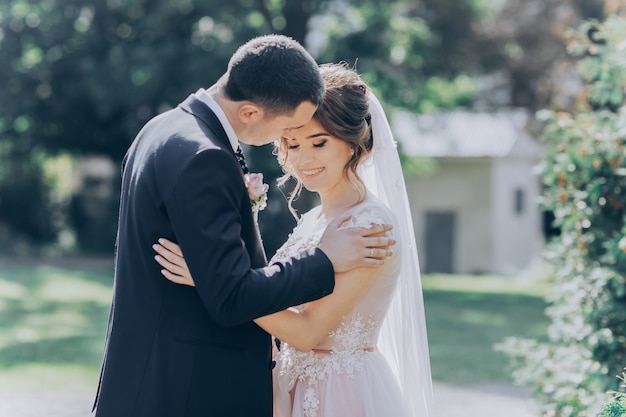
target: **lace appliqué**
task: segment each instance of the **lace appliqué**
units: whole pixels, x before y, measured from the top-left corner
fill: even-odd
[[[310,416],[313,417],[318,415],[319,407],[320,402],[315,393],[314,389],[310,388],[306,390],[304,400],[303,408],[305,416],[308,417]]]
[[[296,234],[295,231],[289,237],[286,243],[281,247],[277,251],[270,261],[270,264],[282,259],[286,259],[313,248],[317,246],[321,238],[322,233],[305,236],[301,234]]]
[[[377,326],[377,322],[370,318],[364,320],[360,314],[356,314],[347,325],[344,321],[337,329],[329,331],[329,336],[334,338],[336,348],[332,351],[349,352],[354,352],[361,351],[372,346],[369,345],[371,338],[371,331]]]
[[[375,207],[368,207],[360,211],[351,218],[340,229],[359,227],[368,227],[374,224],[384,224],[389,222],[382,214],[379,207],[373,206]]]
[[[301,220],[293,231],[289,236],[287,241],[280,247],[270,261],[270,264],[282,260],[292,257],[309,250],[317,246],[328,223],[328,219],[321,220],[319,211],[314,212],[312,211],[301,218]],[[344,224],[340,229],[359,227],[368,227],[374,224],[384,224],[390,222],[382,214],[380,207],[374,206],[370,206],[360,210],[351,217],[349,221]]]
[[[362,369],[364,356],[369,352],[365,349],[370,348],[371,332],[376,328],[378,323],[370,318],[366,320],[359,314],[351,319],[348,323],[342,322],[340,327],[328,333],[335,341],[333,348],[328,354],[317,354],[313,351],[301,352],[287,345],[279,352],[277,359],[281,362],[280,373],[280,378],[286,378],[287,386],[289,390],[293,389],[296,381],[306,382],[308,386],[304,393],[303,409],[305,417],[317,417],[320,404],[316,391],[318,382],[325,380],[333,373],[345,375],[349,378],[353,378],[357,370]]]
[[[326,227],[326,222],[319,222],[312,225],[307,223],[307,217],[309,222],[312,220],[310,215],[308,212],[300,221],[289,236],[287,240],[276,252],[270,261],[271,263],[290,258],[317,246]]]

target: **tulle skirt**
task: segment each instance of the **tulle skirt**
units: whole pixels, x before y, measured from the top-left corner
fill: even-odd
[[[274,372],[274,417],[409,417],[409,413],[396,379],[381,353],[377,351],[364,351],[357,355],[344,356],[332,354],[310,354],[303,360],[286,360],[279,357]]]

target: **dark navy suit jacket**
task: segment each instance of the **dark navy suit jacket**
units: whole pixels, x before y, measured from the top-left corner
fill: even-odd
[[[242,172],[225,132],[216,116],[206,104],[192,95],[179,106],[152,119],[139,133],[125,156],[116,255],[115,284],[99,387],[95,407],[97,417],[209,417],[213,416],[272,417],[271,348],[270,336],[253,322],[255,318],[325,296],[334,290],[333,266],[322,250],[316,249],[280,265],[280,272],[269,275],[257,227],[254,222]],[[151,246],[161,236],[180,244],[195,281],[196,288],[168,282],[161,274]]]

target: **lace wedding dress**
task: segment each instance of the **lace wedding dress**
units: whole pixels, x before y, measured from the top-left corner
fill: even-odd
[[[276,366],[274,370],[274,417],[404,417],[410,415],[402,395],[397,379],[377,346],[380,330],[392,300],[401,266],[400,251],[397,243],[392,257],[388,259],[368,291],[342,319],[341,324],[327,335],[319,345],[309,352],[299,352],[284,342],[276,357]],[[304,215],[285,244],[278,250],[273,260],[288,258],[317,245],[330,219],[326,219],[319,206]],[[371,197],[350,210],[353,216],[345,227],[354,227],[385,223],[394,225],[394,232],[403,226],[396,223],[390,210],[377,200]],[[301,305],[297,309],[306,309],[306,305]]]

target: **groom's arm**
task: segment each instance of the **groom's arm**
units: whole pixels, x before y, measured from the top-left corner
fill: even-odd
[[[291,306],[318,299],[331,293],[334,287],[334,272],[330,259],[319,249],[315,249],[276,267],[253,269],[241,235],[242,220],[240,210],[242,203],[249,205],[247,193],[242,186],[240,168],[234,159],[219,149],[207,149],[196,154],[181,171],[165,203],[176,238],[184,253],[198,292],[210,316],[221,325],[230,326],[248,322],[256,318],[282,310]]]

